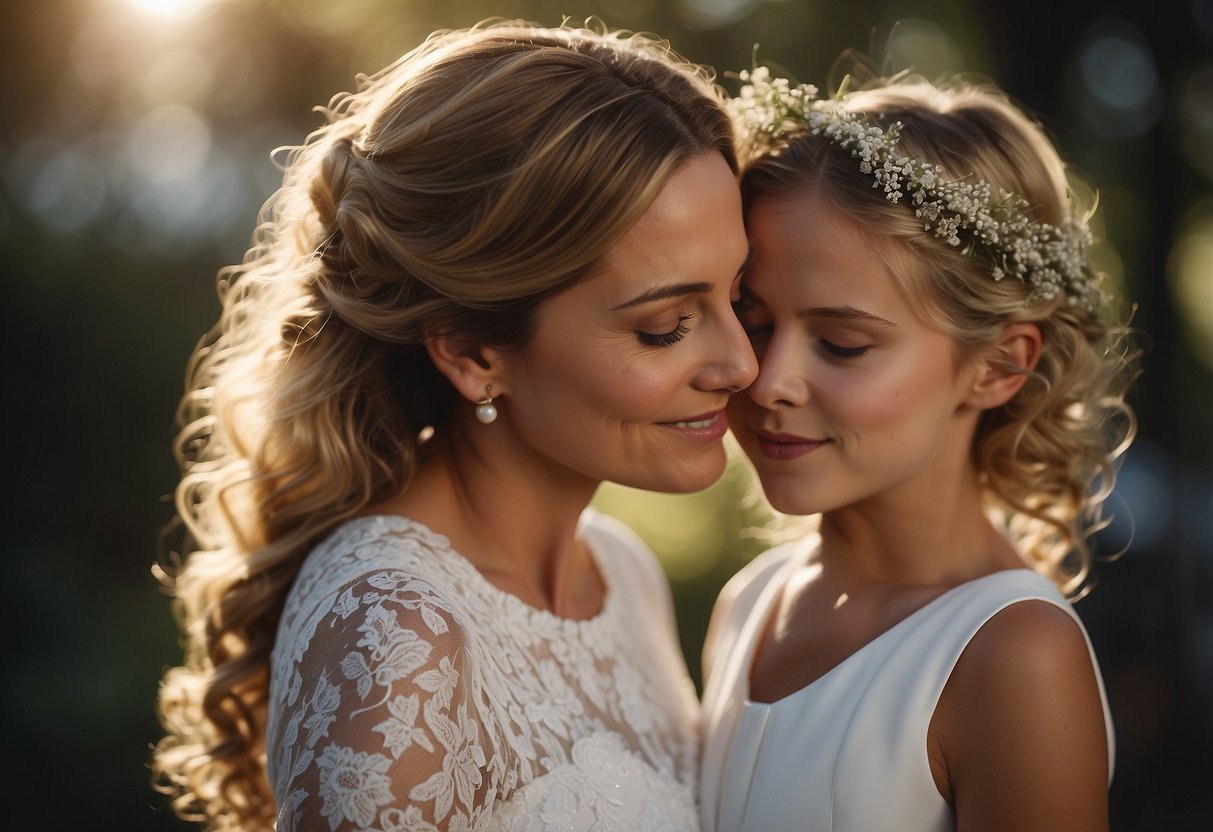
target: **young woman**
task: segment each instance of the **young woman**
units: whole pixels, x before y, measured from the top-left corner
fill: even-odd
[[[696,828],[697,704],[676,639],[668,588],[652,555],[627,531],[584,508],[603,479],[666,492],[704,489],[723,472],[726,399],[756,376],[756,361],[731,307],[747,253],[729,119],[706,75],[645,38],[507,23],[438,35],[329,106],[328,122],[295,151],[246,262],[224,274],[222,319],[193,357],[178,447],[185,473],[176,497],[196,544],[173,583],[187,640],[186,663],[166,675],[159,701],[168,732],[155,753],[155,769],[179,812],[217,829],[352,830]]]
[[[734,105],[743,143],[743,199],[754,258],[744,280],[740,313],[760,360],[759,378],[729,406],[730,423],[774,508],[791,515],[821,514],[819,531],[761,555],[727,586],[715,610],[706,650],[705,743],[701,791],[703,827],[711,832],[1019,830],[1105,830],[1114,739],[1101,680],[1085,631],[1064,597],[1083,587],[1091,556],[1084,539],[1111,482],[1113,461],[1132,435],[1132,417],[1122,398],[1129,374],[1088,257],[1089,228],[1073,204],[1062,163],[1041,129],[995,89],[963,85],[943,89],[902,77],[827,101],[759,69]]]

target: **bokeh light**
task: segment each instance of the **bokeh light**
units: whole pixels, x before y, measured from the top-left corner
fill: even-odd
[[[774,0],[758,7],[757,13],[749,15],[740,22],[739,27],[743,28],[750,44],[758,44],[765,50],[774,50],[784,48],[802,48],[806,37],[810,32],[815,15],[815,10],[793,0]]]
[[[141,80],[140,86],[143,99],[152,106],[170,103],[179,103],[197,106],[205,104],[209,100],[214,74],[213,65],[193,49],[180,48],[166,51],[154,57]]]
[[[63,149],[39,167],[33,177],[28,197],[28,205],[44,222],[49,228],[60,234],[71,234],[80,230],[99,215],[106,201],[106,184],[98,173],[94,155],[84,146],[71,146]]]
[[[136,124],[130,135],[126,149],[126,161],[145,183],[152,185],[173,185],[190,182],[202,172],[208,160],[211,146],[211,131],[205,119],[195,109],[179,104],[168,104],[151,111]]]
[[[906,18],[900,20],[890,36],[887,47],[889,61],[892,67],[912,69],[916,73],[932,80],[965,69],[957,46],[945,30],[934,21],[918,18]]]
[[[1087,122],[1104,138],[1121,140],[1140,136],[1154,125],[1162,111],[1162,97],[1155,61],[1143,36],[1134,25],[1120,19],[1106,19],[1098,22],[1089,28],[1077,57],[1078,84],[1071,83],[1069,92],[1071,99]]]
[[[1168,453],[1147,439],[1136,442],[1127,453],[1117,477],[1112,498],[1108,501],[1105,513],[1111,520],[1109,527],[1101,535],[1102,555],[1113,555],[1134,548],[1147,550],[1157,545],[1173,522],[1177,503],[1175,467],[1174,461]]]
[[[1192,355],[1207,368],[1213,372],[1213,198],[1194,207],[1180,228],[1167,265],[1169,284],[1184,340],[1188,343]]]
[[[737,22],[748,15],[757,4],[759,0],[675,0],[684,18],[694,28],[714,28]]]
[[[379,0],[342,0],[338,3],[331,0],[276,0],[285,21],[290,25],[302,31],[331,36],[338,36],[354,34],[376,24],[374,18],[382,16],[383,6]]]

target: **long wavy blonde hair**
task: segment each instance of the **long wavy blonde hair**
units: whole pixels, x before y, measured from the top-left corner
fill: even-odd
[[[275,813],[266,775],[265,735],[269,656],[285,595],[308,549],[335,526],[406,486],[414,472],[423,428],[440,430],[455,391],[431,366],[421,342],[428,333],[445,332],[508,348],[525,344],[542,301],[587,275],[648,206],[676,168],[699,154],[719,151],[736,171],[730,125],[709,72],[684,61],[654,38],[606,31],[505,22],[434,35],[416,50],[329,103],[326,124],[290,153],[282,186],[267,203],[244,263],[220,272],[221,318],[191,357],[175,450],[183,471],[175,504],[192,543],[181,568],[159,572],[173,594],[185,641],[185,663],[165,673],[158,703],[167,734],[153,751],[154,780],[181,816],[217,829],[270,830]]]
[[[1030,321],[1039,327],[1043,341],[1040,357],[1026,384],[1008,404],[984,413],[971,448],[991,511],[1004,517],[1008,530],[1030,562],[1072,596],[1082,593],[1089,580],[1093,558],[1087,540],[1102,525],[1101,508],[1115,481],[1116,462],[1135,434],[1135,419],[1124,395],[1135,374],[1135,358],[1124,326],[1111,322],[1118,312],[1110,307],[1094,315],[1060,297],[1028,302],[1029,287],[1017,280],[994,280],[987,262],[949,244],[924,227],[908,200],[891,204],[851,155],[824,137],[801,133],[741,160],[743,199],[747,209],[758,197],[785,197],[812,187],[870,231],[870,241],[923,315],[955,340],[962,354],[990,344],[1007,324]],[[871,78],[844,99],[846,108],[885,128],[901,121],[898,153],[940,165],[949,177],[980,179],[1027,200],[1032,220],[1060,226],[1065,218],[1090,219],[1077,204],[1066,167],[1043,129],[995,87],[958,81],[938,86],[907,75],[893,78]]]

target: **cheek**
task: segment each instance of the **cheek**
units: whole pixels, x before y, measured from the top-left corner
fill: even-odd
[[[895,361],[885,363],[875,372],[862,371],[851,373],[839,371],[832,375],[830,385],[832,390],[831,404],[858,422],[874,425],[911,419],[923,412],[938,408],[956,383],[951,368],[927,355],[907,351]]]
[[[532,377],[539,400],[546,402],[549,409],[568,414],[579,412],[588,420],[607,425],[619,422],[647,422],[666,413],[682,379],[662,367],[609,354],[602,354],[585,361],[552,361],[545,367],[537,368]]]
[[[849,424],[860,430],[888,425],[903,418],[906,413],[906,391],[904,381],[898,372],[875,374],[832,369],[817,388],[817,401],[822,410],[837,423],[837,427],[845,431]]]
[[[857,391],[853,399],[857,424],[866,429],[870,439],[882,442],[891,453],[906,453],[912,455],[927,451],[935,446],[955,409],[950,399],[951,378],[944,374],[920,371],[916,374],[898,375],[876,389]]]
[[[709,404],[694,389],[696,375],[704,364],[705,357],[697,344],[683,341],[667,348],[609,354],[584,369],[587,379],[582,383],[596,390],[594,394],[620,421],[643,423],[690,417],[706,410]]]
[[[857,390],[850,400],[852,405],[867,423],[874,425],[882,425],[895,426],[913,415],[914,408],[911,395],[904,385],[895,380],[874,390]]]
[[[619,412],[644,420],[663,414],[684,386],[682,375],[672,366],[633,366],[623,371],[614,373],[615,380],[610,391],[612,400],[617,402]]]

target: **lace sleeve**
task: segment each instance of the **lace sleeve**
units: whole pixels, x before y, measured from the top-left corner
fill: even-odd
[[[297,658],[287,672],[288,690],[275,696],[271,707],[281,708],[271,722],[280,729],[267,747],[278,806],[278,831],[334,832],[428,832],[438,829],[480,829],[486,825],[501,784],[502,761],[494,751],[491,726],[485,724],[476,705],[474,663],[458,613],[426,583],[401,572],[384,571],[370,575],[340,591],[331,605],[289,653]]]

